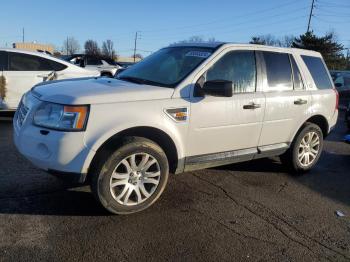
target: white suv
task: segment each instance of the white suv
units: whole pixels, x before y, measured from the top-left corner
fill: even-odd
[[[320,54],[312,51],[261,46],[216,43],[206,44],[195,44],[191,43],[164,48],[119,74],[117,79],[104,78],[48,84],[35,87],[24,96],[14,119],[15,144],[20,152],[38,167],[60,175],[76,176],[80,182],[89,181],[95,196],[105,208],[114,213],[125,214],[136,212],[147,208],[159,198],[167,183],[169,173],[176,173],[272,156],[281,156],[282,161],[299,173],[307,171],[315,165],[321,154],[324,138],[336,124],[338,113],[337,105],[338,97],[327,69]]]
[[[77,54],[73,55],[67,56],[62,56],[62,59],[76,65],[84,68],[88,70],[97,70],[100,72],[101,76],[112,77],[116,74],[119,69],[122,69],[122,66],[115,62],[114,60],[96,56],[92,56],[81,54]]]
[[[23,94],[29,90],[34,85],[43,81],[65,79],[70,78],[91,77],[100,76],[100,73],[96,70],[87,70],[71,64],[67,62],[44,53],[27,51],[16,49],[0,49],[0,75],[5,77],[7,93],[5,97],[0,97],[0,111],[5,110],[15,110],[17,107]]]

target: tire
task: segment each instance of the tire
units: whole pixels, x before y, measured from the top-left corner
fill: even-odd
[[[166,186],[169,174],[169,165],[166,155],[159,145],[148,139],[137,137],[127,137],[117,150],[109,155],[105,161],[101,160],[94,172],[91,175],[91,188],[94,195],[103,207],[112,213],[117,214],[129,214],[141,211],[149,207],[160,197]]]
[[[315,166],[319,159],[321,155],[323,147],[323,135],[322,131],[319,126],[312,123],[306,123],[302,128],[297,134],[294,139],[290,147],[287,152],[280,157],[283,164],[287,166],[293,173],[298,174],[302,174],[307,172]],[[307,139],[311,138],[311,142]]]

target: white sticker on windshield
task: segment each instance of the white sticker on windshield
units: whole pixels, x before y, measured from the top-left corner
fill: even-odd
[[[210,52],[196,51],[190,51],[184,56],[198,57],[202,58],[206,58],[210,56],[211,54]]]

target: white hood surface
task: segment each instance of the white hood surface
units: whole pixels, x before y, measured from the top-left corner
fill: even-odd
[[[44,101],[65,104],[81,104],[95,104],[121,102],[148,100],[153,100],[171,98],[171,97],[175,89],[149,85],[138,84],[110,78],[88,78],[86,79],[76,79],[48,82],[35,86],[32,90],[39,95],[40,99]]]

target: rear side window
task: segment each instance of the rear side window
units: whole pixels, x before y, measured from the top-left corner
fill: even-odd
[[[266,74],[268,86],[268,91],[278,91],[291,90],[293,89],[292,78],[292,72],[289,57],[289,55],[285,53],[267,52],[263,52],[263,55],[266,67]]]
[[[301,56],[307,67],[312,76],[313,79],[318,89],[332,89],[333,87],[332,83],[328,75],[328,72],[321,58],[317,57],[307,56],[303,55]]]
[[[0,71],[7,71],[8,67],[8,57],[7,52],[4,51],[0,51]]]
[[[102,65],[102,64],[101,60],[96,58],[88,57],[87,60],[87,65]]]
[[[9,70],[12,71],[53,71],[52,67],[50,63],[50,60],[36,56],[25,54],[10,52],[9,55]]]
[[[304,89],[304,87],[302,79],[301,74],[295,60],[291,54],[290,58],[293,70],[294,88],[296,90],[300,90]]]
[[[49,61],[49,62],[51,66],[52,69],[50,70],[55,71],[61,71],[67,68],[67,66],[58,62],[50,60]]]

